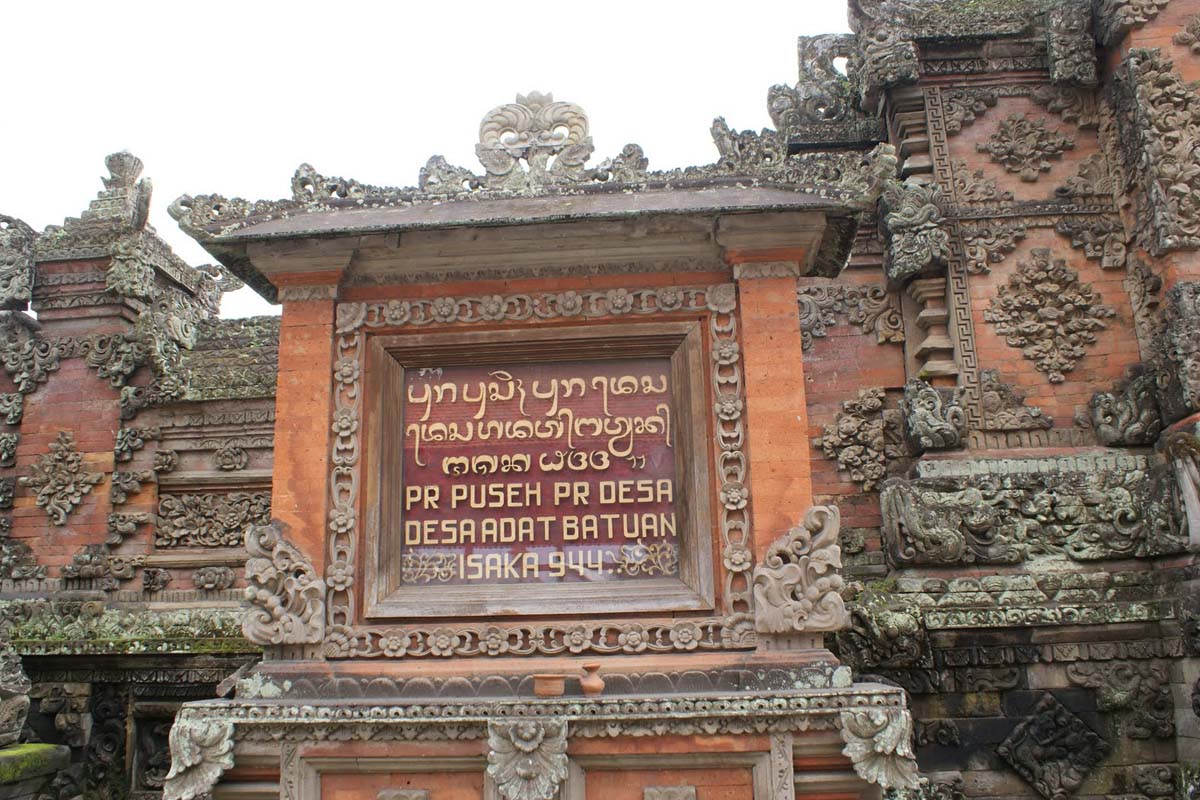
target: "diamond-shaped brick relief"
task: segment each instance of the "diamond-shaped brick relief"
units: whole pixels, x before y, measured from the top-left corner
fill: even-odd
[[[1051,695],[1047,693],[1038,704],[1031,716],[1017,725],[1012,732],[998,747],[997,752],[1040,794],[1048,800],[1061,800],[1075,793],[1088,775],[1110,753],[1110,745],[1090,728],[1077,716]]]

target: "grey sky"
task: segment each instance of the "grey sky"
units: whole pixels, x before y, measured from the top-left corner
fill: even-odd
[[[770,84],[796,82],[795,36],[846,30],[843,0],[713,2],[497,3],[236,2],[209,0],[203,4],[118,2],[14,3],[7,6],[0,41],[0,68],[9,78],[4,126],[0,212],[22,218],[37,230],[79,213],[99,189],[105,154],[126,148],[142,159],[155,188],[150,221],[183,258],[194,264],[212,261],[167,215],[166,206],[181,193],[213,193],[257,199],[287,197],[292,172],[305,161],[321,172],[379,185],[413,186],[420,168],[433,153],[473,169],[478,121],[489,109],[534,89],[583,106],[589,116],[597,161],[616,154],[627,141],[643,145],[652,170],[712,162],[717,154],[708,133],[711,119],[721,114],[736,129],[767,127],[766,93]],[[225,297],[223,316],[272,313],[272,308],[247,289]]]

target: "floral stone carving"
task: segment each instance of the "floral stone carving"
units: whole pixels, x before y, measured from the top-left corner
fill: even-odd
[[[53,524],[61,526],[65,524],[69,514],[92,488],[103,480],[103,473],[84,471],[83,455],[75,448],[73,434],[61,430],[56,440],[49,445],[50,452],[40,458],[33,464],[30,475],[21,479],[21,483],[34,491],[37,505],[45,510]]]
[[[1154,255],[1181,248],[1192,249],[1200,247],[1200,171],[1195,168],[1195,153],[1200,144],[1200,95],[1174,70],[1173,63],[1157,50],[1133,48],[1126,56],[1114,79],[1116,116],[1120,132],[1121,154],[1127,180],[1140,190],[1135,197],[1134,215],[1140,243]]]
[[[1190,281],[1178,283],[1166,292],[1163,304],[1161,332],[1155,338],[1156,360],[1159,366],[1158,400],[1165,422],[1169,423],[1200,410],[1200,282]]]
[[[901,342],[905,339],[898,295],[882,285],[848,286],[829,285],[799,286],[797,293],[800,321],[802,349],[807,352],[812,347],[814,338],[825,338],[828,327],[838,323],[838,315],[846,314],[847,321],[864,333],[875,332],[876,343]]]
[[[992,160],[1002,165],[1006,171],[1019,174],[1022,181],[1033,182],[1039,178],[1041,173],[1049,171],[1052,165],[1049,159],[1060,157],[1063,152],[1074,147],[1074,139],[1059,132],[1046,129],[1044,119],[1032,120],[1023,115],[1015,114],[1000,122],[997,129],[987,141],[977,144],[977,149],[990,155]]]
[[[762,563],[754,569],[753,576],[755,629],[761,634],[789,634],[801,631],[835,631],[844,627],[848,619],[840,592],[844,585],[840,572],[842,565],[839,538],[840,516],[838,509],[832,506],[817,506],[808,510],[802,524],[793,528],[770,545]]]
[[[265,491],[252,492],[165,494],[161,496],[158,509],[159,523],[155,538],[158,547],[236,547],[242,543],[247,528],[252,525],[267,525],[270,520],[270,493]]]
[[[1039,407],[1025,405],[1025,396],[1019,393],[1009,384],[1001,380],[1000,371],[993,369],[985,369],[980,372],[981,403],[983,412],[982,426],[984,430],[997,431],[1016,431],[1049,429],[1052,425],[1052,418],[1044,415]]]
[[[914,453],[957,448],[962,445],[965,432],[966,416],[960,402],[960,391],[943,393],[919,378],[911,378],[905,385],[902,408],[906,437]]]
[[[915,789],[918,784],[918,770],[911,744],[912,734],[911,714],[905,709],[875,709],[841,711],[840,726],[845,746],[842,753],[850,758],[857,775],[886,789]]]
[[[1079,283],[1077,272],[1067,267],[1064,259],[1052,259],[1049,248],[1039,248],[1032,251],[1030,260],[1019,262],[1019,268],[999,290],[997,296],[984,312],[984,319],[994,324],[1009,346],[1015,347],[1054,383],[1063,382],[1065,372],[1071,371],[1085,354],[1085,346],[1096,342],[1095,331],[1106,328],[1104,320],[1115,316],[1115,310],[1101,304],[1102,297],[1088,284]]]
[[[203,800],[225,771],[233,767],[233,723],[227,720],[198,718],[181,714],[176,720],[169,733],[169,744],[172,762],[166,777],[163,792],[163,800]]]
[[[295,547],[283,539],[280,524],[273,522],[266,525],[252,525],[246,533],[246,546],[250,557],[246,563],[245,576],[247,581],[246,598],[251,606],[243,622],[243,632],[248,640],[260,645],[311,644],[320,642],[324,634],[324,603],[325,585],[312,566]]]
[[[493,779],[500,794],[506,800],[551,800],[557,795],[560,784],[567,776],[568,769],[567,746],[567,723],[562,720],[545,720],[530,719],[513,721],[488,721],[488,760],[487,773]]]
[[[998,746],[997,752],[1040,794],[1048,800],[1062,800],[1077,791],[1086,777],[1110,752],[1110,745],[1048,692],[1038,704],[1032,716],[1018,724],[1011,734]]]
[[[834,424],[826,427],[819,444],[826,457],[836,460],[840,469],[849,473],[852,480],[861,483],[863,491],[871,491],[886,477],[888,460],[904,456],[902,445],[893,439],[885,421],[884,393],[882,388],[861,389],[856,400],[843,401],[843,412],[839,414]]]
[[[26,307],[32,295],[34,272],[34,243],[37,237],[36,232],[21,220],[0,214],[0,309],[22,310]]]

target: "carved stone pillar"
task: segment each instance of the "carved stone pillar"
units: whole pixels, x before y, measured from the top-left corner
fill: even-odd
[[[948,331],[949,313],[946,298],[946,280],[942,278],[923,278],[912,281],[907,287],[908,294],[921,307],[915,319],[915,325],[923,331],[923,335],[913,337],[909,340],[918,342],[911,354],[915,360],[916,374],[935,384],[942,384],[947,382],[934,380],[938,378],[954,378],[959,372],[955,359],[954,344]]]

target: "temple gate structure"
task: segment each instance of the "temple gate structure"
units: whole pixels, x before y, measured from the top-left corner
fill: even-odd
[[[111,154],[103,189],[80,216],[37,233],[13,216],[0,223],[0,746],[20,740],[69,747],[70,765],[28,773],[20,798],[341,800],[718,800],[1188,798],[1200,789],[1200,616],[1195,557],[1200,511],[1200,0],[850,0],[851,33],[799,39],[800,80],[768,89],[771,130],[739,131],[716,119],[714,164],[658,171],[637,144],[597,157],[586,112],[569,97],[530,92],[483,113],[472,168],[431,157],[412,188],[379,187],[299,168],[283,201],[184,195],[170,215],[219,262],[195,268],[174,255],[146,220],[151,187],[134,155]],[[282,308],[281,317],[217,319],[219,294],[245,284]]]

